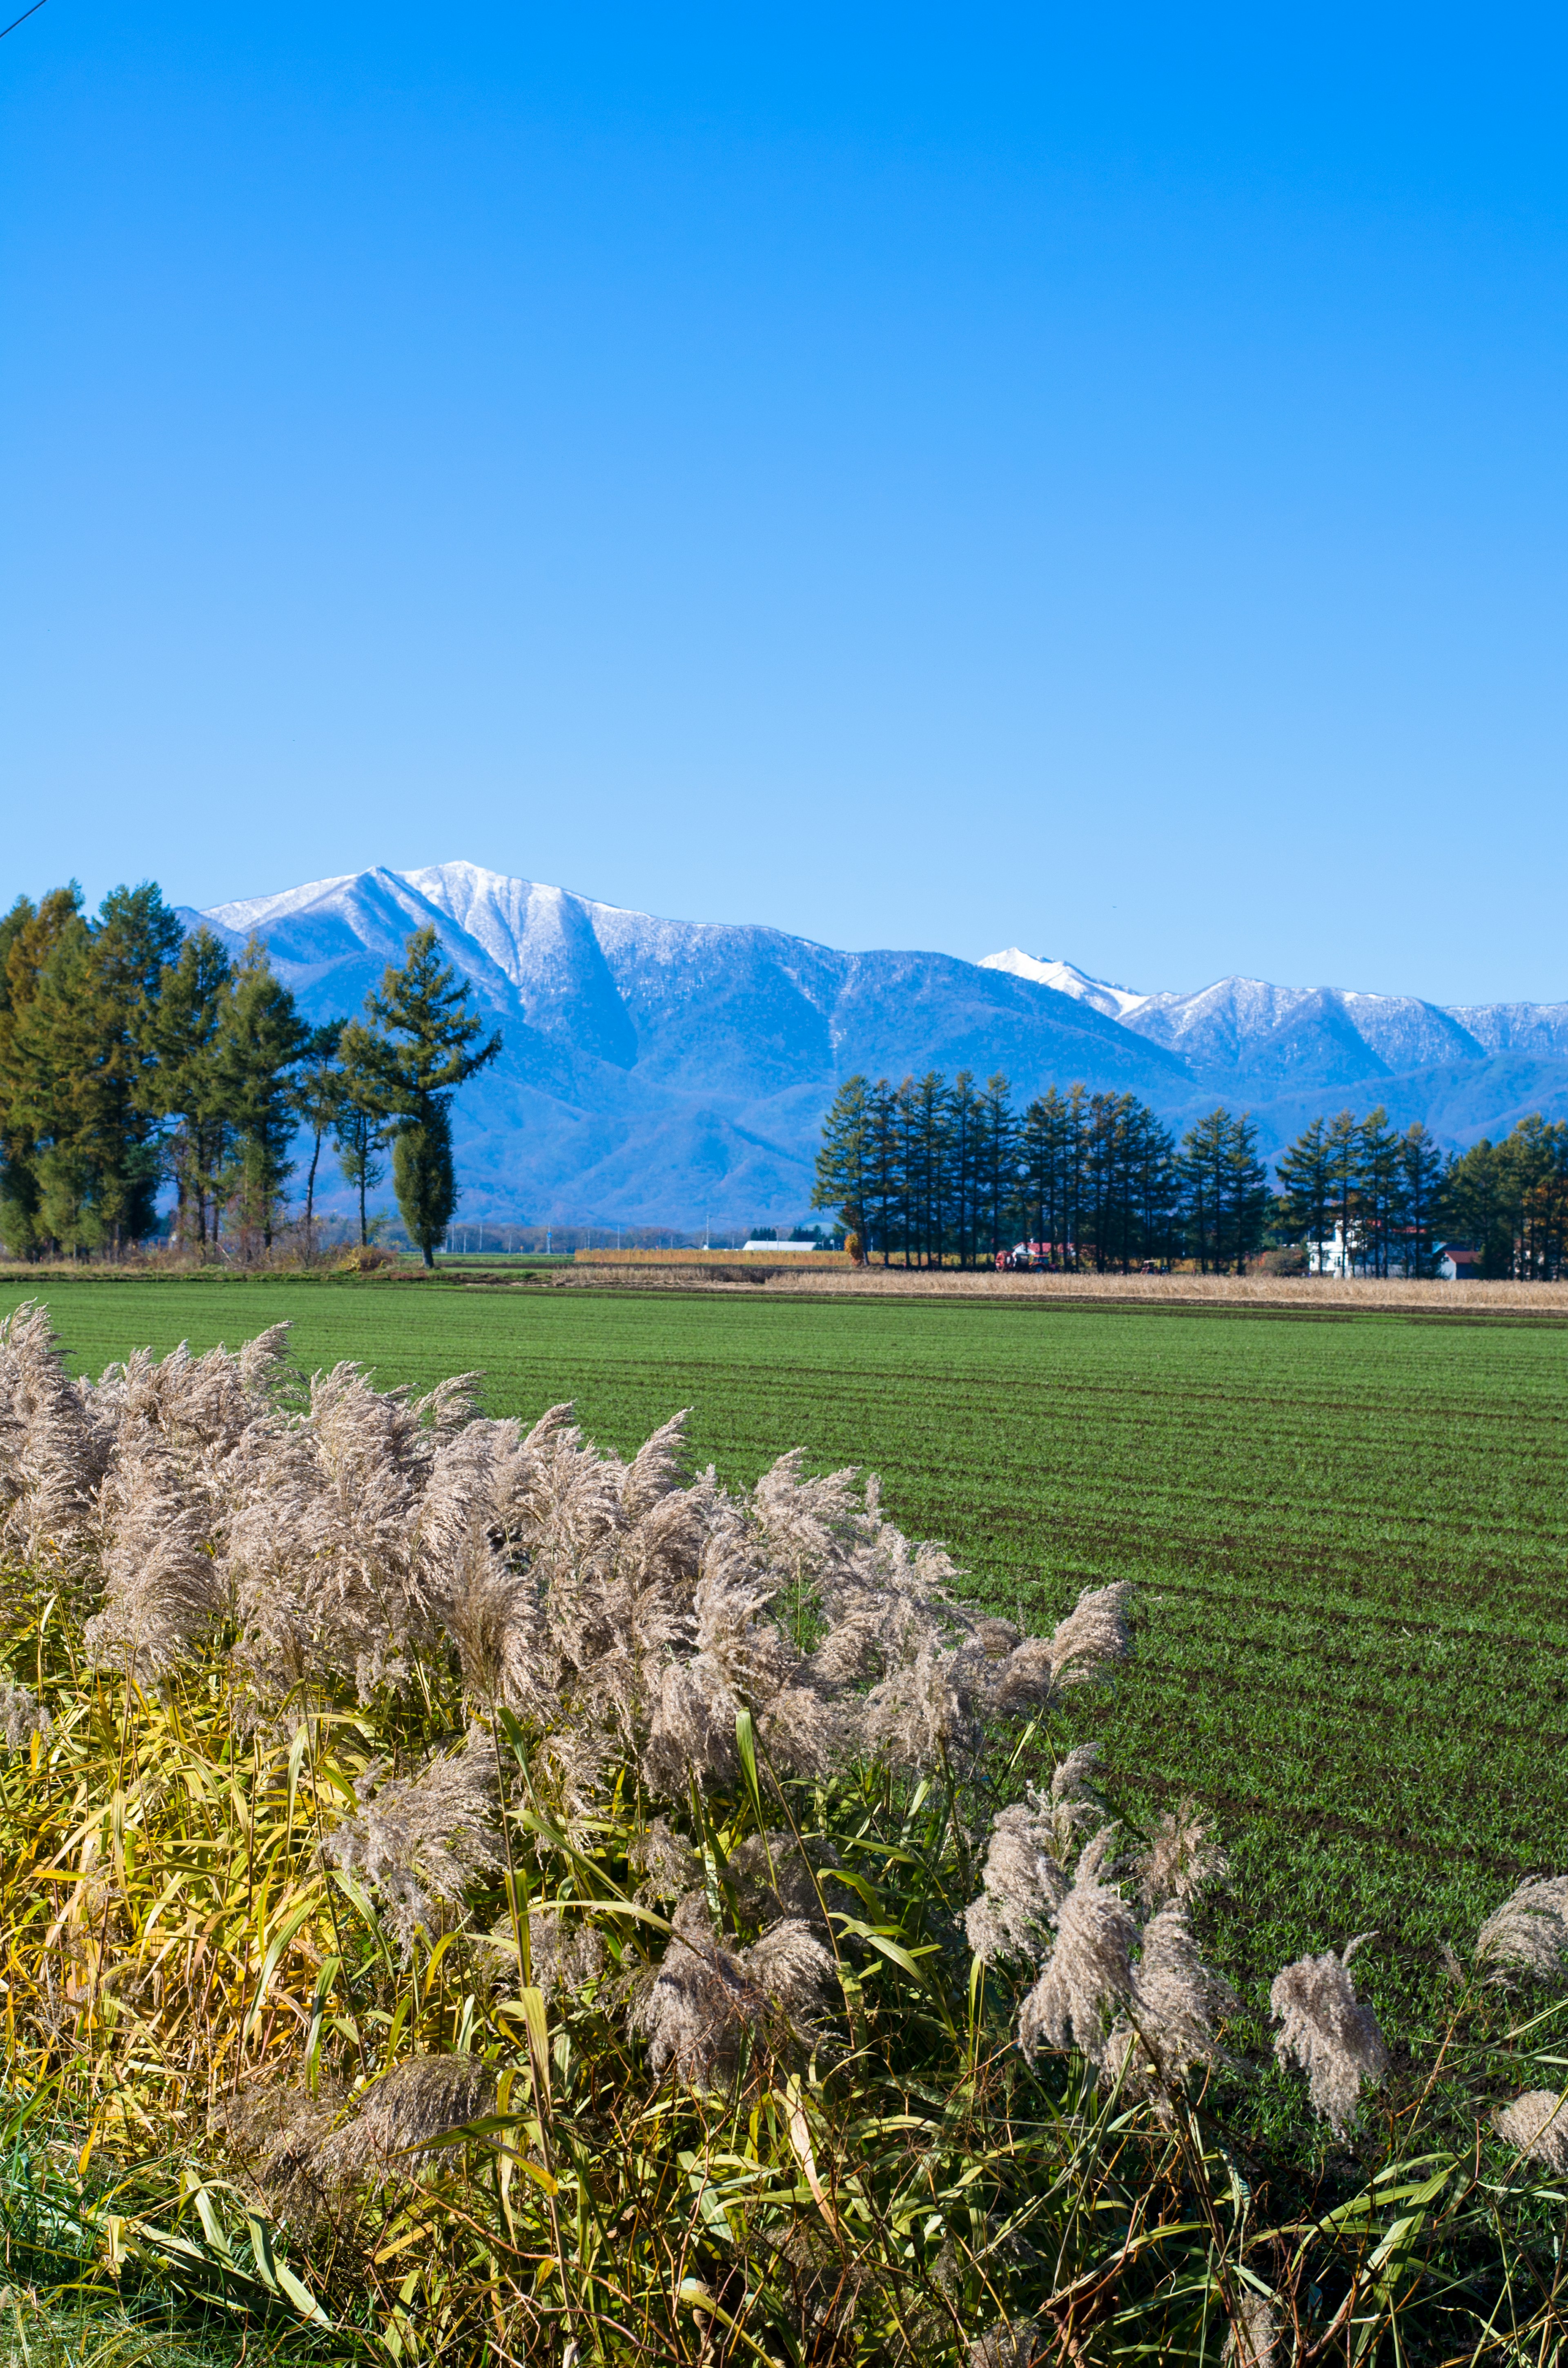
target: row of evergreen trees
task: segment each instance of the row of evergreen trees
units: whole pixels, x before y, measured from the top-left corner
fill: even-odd
[[[1048,1247],[1053,1265],[1123,1272],[1191,1254],[1207,1272],[1239,1266],[1261,1247],[1271,1204],[1252,1119],[1215,1109],[1177,1143],[1157,1116],[1131,1094],[1090,1094],[1083,1085],[1051,1090],[1017,1113],[1006,1077],[994,1075],[981,1087],[968,1071],[949,1081],[935,1072],[896,1086],[858,1076],[846,1082],[830,1110],[818,1158],[813,1206],[834,1209],[871,1254],[913,1266],[989,1263],[1019,1237]]]
[[[157,1232],[160,1191],[173,1181],[175,1237],[200,1253],[216,1247],[224,1230],[269,1248],[281,1224],[301,1132],[309,1145],[303,1214],[309,1242],[322,1149],[330,1138],[359,1201],[361,1240],[366,1237],[366,1195],[383,1178],[388,1146],[403,1221],[427,1264],[457,1205],[450,1121],[451,1093],[500,1051],[469,1005],[467,987],[441,962],[434,929],[417,931],[358,1019],[310,1027],[254,938],[236,961],[210,930],[186,931],[153,883],[113,890],[91,919],[74,883],[34,902],[23,896],[0,921],[0,1238],[14,1256],[119,1254]]]
[[[1017,1113],[1005,1076],[980,1086],[967,1071],[949,1082],[936,1072],[895,1085],[855,1076],[839,1090],[824,1127],[812,1205],[834,1210],[871,1255],[914,1266],[988,1263],[1020,1237],[1041,1246],[1055,1267],[1127,1271],[1187,1257],[1206,1271],[1238,1270],[1264,1247],[1331,1241],[1341,1226],[1351,1269],[1370,1275],[1434,1275],[1446,1239],[1475,1247],[1483,1274],[1555,1279],[1568,1273],[1568,1123],[1525,1119],[1501,1144],[1483,1141],[1460,1158],[1447,1157],[1425,1124],[1391,1128],[1384,1109],[1314,1121],[1278,1158],[1278,1190],[1272,1190],[1252,1117],[1215,1108],[1179,1140],[1135,1096],[1053,1087]]]

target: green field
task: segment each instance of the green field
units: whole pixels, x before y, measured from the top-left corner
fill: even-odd
[[[74,1281],[49,1286],[54,1317],[79,1368],[95,1372],[136,1344],[235,1342],[286,1314],[304,1366],[359,1357],[384,1384],[482,1367],[492,1410],[528,1417],[571,1396],[593,1436],[626,1451],[678,1406],[691,1406],[694,1447],[731,1482],[745,1483],[787,1445],[881,1471],[891,1513],[915,1533],[944,1537],[998,1607],[1048,1626],[1084,1584],[1125,1576],[1137,1583],[1136,1657],[1114,1692],[1077,1718],[1104,1733],[1114,1792],[1136,1812],[1188,1790],[1215,1807],[1231,1848],[1236,1880],[1215,1937],[1232,1973],[1260,1982],[1289,1954],[1375,1926],[1383,1937],[1364,1960],[1374,1995],[1406,2035],[1437,2000],[1441,1941],[1460,1936],[1525,1873],[1568,1871],[1568,1326],[1550,1318],[1194,1311],[1099,1304],[846,1304],[420,1286]]]

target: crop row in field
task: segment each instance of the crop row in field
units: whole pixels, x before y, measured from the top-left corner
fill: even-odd
[[[291,1284],[69,1283],[54,1290],[54,1316],[80,1366],[95,1372],[138,1343],[234,1341],[287,1314],[304,1366],[352,1356],[417,1387],[466,1366],[483,1369],[490,1408],[528,1417],[570,1396],[591,1435],[627,1450],[677,1406],[691,1406],[693,1447],[730,1482],[747,1483],[784,1447],[801,1443],[822,1466],[854,1462],[882,1472],[890,1511],[912,1531],[946,1538],[987,1598],[1047,1624],[1085,1583],[1115,1576],[1137,1582],[1137,1656],[1110,1700],[1083,1703],[1074,1723],[1104,1735],[1113,1786],[1135,1811],[1189,1792],[1218,1810],[1235,1867],[1220,1941],[1233,1969],[1259,1980],[1289,1954],[1375,1926],[1382,1936],[1370,1979],[1399,2027],[1436,1998],[1442,1939],[1467,1930],[1524,1873],[1568,1870],[1568,1512],[1561,1476],[1568,1429],[1568,1342],[1560,1325],[1073,1306],[825,1304],[579,1293],[535,1295]]]

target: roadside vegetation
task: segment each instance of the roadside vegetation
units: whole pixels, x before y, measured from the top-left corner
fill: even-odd
[[[1194,1784],[1148,1781],[1181,1752],[1148,1711],[1194,1689],[1162,1597],[1185,1559],[1200,1643],[1204,1592],[1246,1561],[1257,1518],[1162,1466],[1108,1533],[1131,1442],[1108,1417],[1142,1364],[1219,1441],[1228,1396],[1250,1387],[1281,1470],[1300,1463],[1277,1384],[1294,1357],[1303,1413],[1358,1361],[1361,1390],[1417,1401],[1456,1383],[1443,1327],[1201,1324],[1203,1345],[1138,1315],[1078,1329],[1070,1364],[1098,1437],[1040,1488],[1028,1586],[1004,1526],[967,1581],[922,1534],[1028,1496],[961,1436],[931,1453],[962,1392],[936,1386],[971,1311],[920,1311],[890,1501],[845,1469],[822,1478],[824,1429],[873,1429],[888,1360],[846,1355],[860,1310],[805,1311],[834,1332],[813,1343],[791,1308],[695,1307],[683,1354],[731,1427],[719,1474],[701,1478],[677,1423],[646,1437],[641,1402],[676,1378],[668,1304],[506,1304],[539,1367],[577,1363],[606,1452],[535,1395],[525,1424],[480,1417],[461,1382],[390,1399],[344,1365],[305,1387],[276,1331],[242,1352],[135,1356],[85,1392],[67,1381],[40,1315],[13,1317],[0,1357],[8,1562],[4,1866],[12,2146],[7,2273],[23,2300],[70,2276],[180,2323],[387,2357],[1014,2361],[1338,2356],[1549,2361],[1562,2344],[1561,1964],[1568,1896],[1551,1778],[1530,1827],[1518,1750],[1455,1707],[1406,1789],[1430,1820],[1405,1862],[1431,1865],[1451,1828],[1482,1838],[1460,1889],[1431,1884],[1433,1983],[1392,1981],[1387,1934],[1354,1948],[1345,1870],[1391,1812],[1370,1765],[1284,1770],[1302,1809],[1325,1774],[1363,1827],[1332,1871],[1313,1858],[1285,1948],[1257,1827],[1215,1729]],[[1302,1633],[1377,1640],[1364,1587],[1381,1550],[1353,1502],[1277,1531],[1267,1588],[1337,1563],[1344,1608],[1301,1599]],[[1551,1426],[1557,1379],[1538,1330],[1468,1331],[1476,1403],[1510,1375],[1516,1419]],[[1471,1506],[1442,1546],[1451,1632],[1503,1656],[1534,1554],[1561,1591],[1560,1542],[1543,1528],[1483,1630],[1457,1596]],[[502,1312],[439,1292],[381,1302],[438,1357]],[[760,1434],[805,1405],[812,1349],[829,1370],[806,1456],[777,1460]],[[1329,1652],[1349,1733],[1385,1679]],[[744,1407],[713,1390],[722,1355],[774,1380]],[[315,1294],[316,1321],[367,1320],[372,1293]],[[1518,1528],[1530,1442],[1491,1500]]]

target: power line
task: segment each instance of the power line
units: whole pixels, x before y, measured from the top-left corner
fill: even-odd
[[[0,39],[4,38],[33,14],[37,12],[45,4],[45,0],[33,0],[33,6],[24,11],[23,15],[0,30]]]

